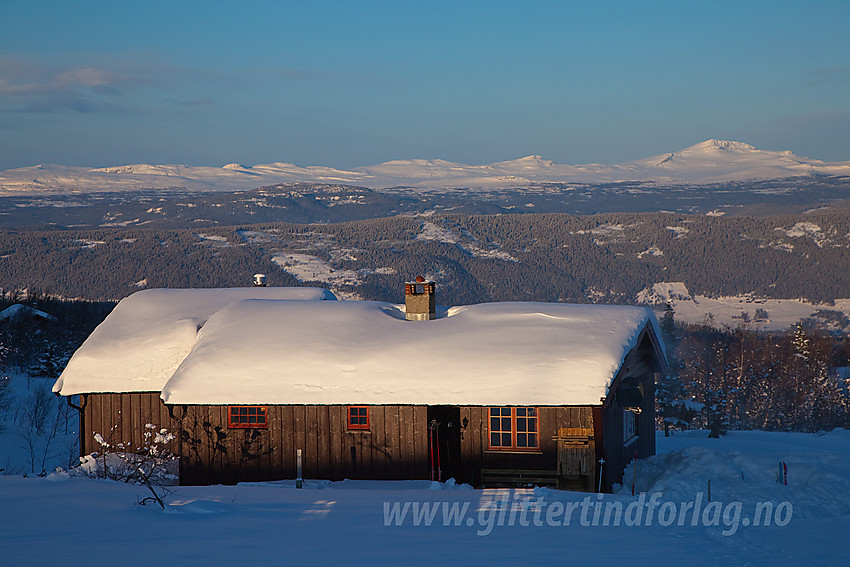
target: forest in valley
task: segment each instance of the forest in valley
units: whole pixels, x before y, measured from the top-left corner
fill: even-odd
[[[136,227],[12,230],[0,231],[0,289],[38,291],[56,296],[102,300],[119,299],[145,287],[229,287],[249,284],[252,273],[267,273],[270,285],[310,285],[317,280],[301,275],[300,280],[274,262],[276,256],[293,253],[310,255],[327,264],[329,270],[356,274],[356,280],[333,284],[335,289],[369,300],[397,301],[403,281],[421,273],[439,282],[439,301],[445,305],[507,300],[631,303],[640,291],[658,282],[683,282],[692,293],[712,297],[750,294],[768,298],[804,298],[818,303],[846,297],[850,288],[850,216],[845,209],[802,214],[761,217],[723,217],[661,213],[604,214],[584,216],[562,214],[401,216],[333,224],[266,223],[220,227],[169,229]]]
[[[756,330],[745,320],[736,327],[719,328],[705,324],[683,325],[675,323],[673,311],[669,310],[660,321],[671,369],[656,385],[658,429],[670,430],[700,428],[710,430],[713,435],[723,434],[727,429],[813,432],[830,430],[836,427],[850,427],[850,340],[845,334],[833,332],[811,324],[800,323],[789,332],[779,333]]]

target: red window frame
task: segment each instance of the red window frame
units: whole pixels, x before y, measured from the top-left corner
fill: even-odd
[[[228,428],[245,428],[268,429],[268,415],[267,406],[228,406]]]
[[[347,428],[350,430],[370,430],[369,406],[363,405],[358,406],[348,406],[347,421]]]
[[[494,406],[488,408],[488,449],[496,451],[539,451],[539,415],[536,407],[522,406],[515,407],[507,406]]]

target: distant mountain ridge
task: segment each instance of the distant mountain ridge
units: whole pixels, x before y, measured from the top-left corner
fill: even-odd
[[[98,168],[75,167],[44,164],[0,172],[0,195],[54,194],[153,189],[184,189],[190,191],[223,191],[246,190],[274,184],[300,182],[356,185],[382,191],[412,187],[423,191],[452,189],[491,190],[549,183],[599,184],[604,183],[643,182],[669,185],[704,184],[820,176],[850,176],[850,161],[828,162],[796,156],[792,152],[761,150],[742,142],[711,139],[677,151],[619,164],[559,164],[536,155],[484,165],[470,165],[438,159],[393,160],[381,164],[344,170],[321,166],[304,167],[284,162],[249,166],[233,163],[220,167],[177,165],[136,164]]]

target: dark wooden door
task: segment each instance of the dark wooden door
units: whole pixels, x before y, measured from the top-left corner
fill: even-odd
[[[459,406],[429,406],[427,418],[428,423],[429,457],[431,463],[432,479],[444,482],[450,478],[454,478],[460,482],[462,473],[460,437],[461,430]]]

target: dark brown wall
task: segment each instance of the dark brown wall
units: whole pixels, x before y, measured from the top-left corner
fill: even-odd
[[[538,452],[510,452],[488,450],[489,438],[488,407],[470,406],[460,408],[460,419],[468,418],[469,422],[461,440],[462,472],[457,481],[472,484],[478,484],[480,469],[525,469],[554,471],[557,467],[557,442],[553,440],[560,428],[593,428],[592,406],[538,407],[540,448]]]
[[[110,443],[138,447],[144,442],[145,424],[167,429],[179,437],[169,448],[181,456],[180,475],[182,484],[233,484],[239,482],[296,478],[296,449],[302,449],[303,478],[331,479],[431,479],[427,406],[370,406],[370,431],[347,431],[347,405],[316,406],[288,405],[268,406],[268,429],[227,429],[227,406],[202,406],[174,407],[174,420],[156,392],[115,394],[88,394],[82,416],[81,454],[101,450],[93,435],[99,432]],[[654,454],[654,419],[651,411],[638,415],[639,440],[627,449],[622,446],[622,410],[612,404],[602,409],[586,406],[538,407],[540,451],[524,452],[492,451],[488,449],[488,407],[459,406],[459,420],[467,419],[467,427],[460,432],[460,460],[455,462],[454,476],[458,482],[478,485],[481,469],[529,469],[554,471],[557,467],[557,443],[553,439],[561,428],[595,428],[598,450],[606,459],[604,487],[621,480],[623,468],[637,445],[640,457]],[[651,392],[653,379],[649,374],[646,387]],[[598,424],[604,422],[604,440]]]
[[[634,452],[641,459],[655,454],[655,376],[666,367],[665,363],[657,357],[657,347],[653,344],[654,336],[647,327],[639,338],[638,346],[629,353],[612,383],[601,412],[604,440],[603,490],[610,491],[613,483],[631,484],[631,479],[623,479],[624,468],[634,459]],[[617,390],[623,381],[631,378],[638,378],[642,386],[643,394],[642,412],[636,416],[637,440],[624,447],[623,435],[624,409],[617,404],[616,397]]]
[[[650,372],[641,376],[641,380],[644,384],[645,390],[650,395],[645,395],[646,403],[643,411],[636,416],[637,439],[628,445],[624,446],[623,428],[624,424],[624,410],[615,403],[603,407],[602,414],[604,437],[604,455],[605,463],[603,467],[603,487],[605,491],[609,491],[614,483],[624,483],[623,474],[624,468],[634,459],[634,453],[638,452],[638,458],[644,458],[655,454],[654,378]],[[629,484],[631,479],[625,479]]]
[[[227,406],[191,406],[186,409],[181,438],[181,484],[207,484],[296,478],[296,449],[302,449],[303,478],[339,480],[345,479],[430,479],[426,406],[370,406],[370,431],[347,431],[347,405],[314,406],[279,405],[268,407],[268,429],[227,429]]]
[[[84,395],[85,405],[81,413],[80,440],[81,455],[86,455],[101,450],[101,446],[94,438],[94,433],[100,433],[104,440],[112,445],[123,443],[127,450],[140,447],[144,444],[145,425],[150,423],[156,426],[156,431],[164,427],[177,436],[177,423],[171,418],[167,409],[161,401],[159,392],[143,392],[139,393],[109,393]],[[176,442],[171,442],[170,451],[177,452]]]
[[[268,429],[227,429],[227,406],[192,406],[187,408],[183,423],[181,446],[181,484],[211,484],[296,478],[296,449],[302,449],[303,478],[331,479],[431,479],[428,427],[428,408],[424,406],[370,406],[370,431],[350,431],[346,429],[347,405],[301,406],[268,406]],[[469,420],[460,440],[461,458],[454,473],[458,482],[478,484],[480,468],[534,469],[555,471],[557,465],[557,446],[553,438],[561,427],[593,427],[592,407],[539,407],[540,451],[525,453],[512,453],[488,450],[487,407],[460,407],[460,420]]]

